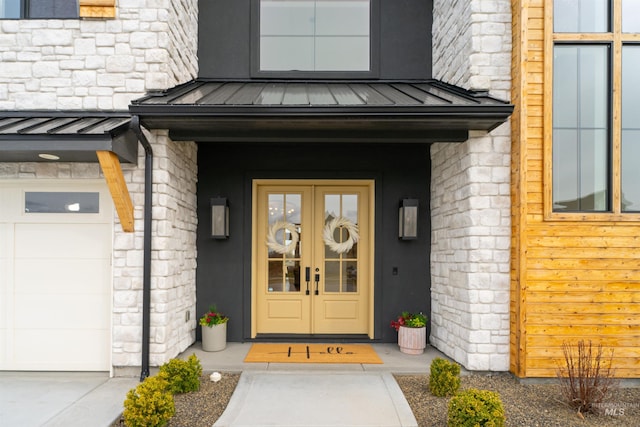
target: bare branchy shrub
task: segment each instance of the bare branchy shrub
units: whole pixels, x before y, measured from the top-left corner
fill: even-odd
[[[561,389],[564,398],[572,408],[577,409],[578,413],[597,413],[600,405],[605,399],[608,393],[617,386],[618,382],[614,377],[615,371],[612,366],[613,350],[611,350],[609,356],[605,356],[602,345],[593,346],[591,342],[586,343],[582,340],[574,346],[564,342],[562,347],[564,355],[565,366],[560,366],[557,371],[557,375],[560,381]]]

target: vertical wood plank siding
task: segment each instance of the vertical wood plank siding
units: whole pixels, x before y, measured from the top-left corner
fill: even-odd
[[[552,44],[546,37],[551,37],[551,21],[545,14],[545,6],[551,7],[552,0],[513,0],[513,79],[512,100],[516,107],[512,120],[512,205],[511,332],[511,372],[520,377],[553,377],[562,358],[562,342],[574,343],[582,339],[614,349],[614,361],[618,377],[640,377],[640,221],[590,221],[544,218],[545,186],[545,168],[551,168],[551,128],[550,115],[545,119],[545,103],[551,104],[549,85],[545,97],[545,77],[551,75],[551,61],[545,61],[545,53],[551,54]]]
[[[511,221],[512,226],[511,237],[511,273],[510,296],[510,369],[516,376],[524,376],[524,355],[526,351],[524,337],[524,301],[520,299],[526,296],[521,287],[524,282],[520,276],[520,272],[526,270],[522,264],[526,259],[522,253],[523,243],[521,238],[526,206],[526,192],[521,190],[522,183],[526,181],[526,168],[525,159],[520,141],[526,141],[526,106],[523,101],[526,99],[524,74],[526,70],[525,54],[527,50],[525,43],[527,39],[527,27],[526,22],[521,22],[526,18],[528,10],[522,6],[520,0],[512,0],[512,87],[511,100],[514,105],[514,111],[511,118],[512,143],[511,148],[511,198],[512,202]]]

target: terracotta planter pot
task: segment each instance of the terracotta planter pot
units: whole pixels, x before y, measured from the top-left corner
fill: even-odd
[[[211,327],[206,326],[202,326],[202,347],[204,351],[213,352],[222,350],[226,348],[227,323],[221,323],[223,324],[214,325]]]
[[[418,328],[411,328],[403,326],[400,326],[398,333],[398,343],[401,352],[415,355],[423,353],[426,346],[426,327]]]

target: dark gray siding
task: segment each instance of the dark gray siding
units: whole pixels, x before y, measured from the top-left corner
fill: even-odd
[[[248,144],[200,143],[198,149],[198,219],[197,313],[201,316],[210,304],[216,303],[218,308],[231,316],[228,333],[229,341],[241,341],[250,338],[251,300],[251,180],[256,178],[301,179],[374,179],[376,187],[375,208],[375,339],[385,342],[395,342],[398,334],[390,328],[390,321],[403,310],[430,312],[430,281],[429,258],[430,237],[429,196],[430,171],[429,148],[427,144]],[[398,203],[403,198],[419,198],[419,239],[412,241],[399,241],[398,236]],[[209,199],[219,196],[228,197],[230,206],[230,238],[226,240],[214,240],[208,237],[210,216]]]
[[[380,79],[419,79],[432,77],[431,65],[432,61],[432,0],[381,0],[380,25],[381,30]]]
[[[431,79],[431,54],[432,0],[371,0],[379,2],[379,13],[372,14],[378,22],[372,22],[372,30],[378,31],[379,46],[373,46],[378,52],[372,52],[372,56],[380,61],[374,73],[381,79]],[[199,5],[199,77],[204,78],[242,79],[251,77],[251,0],[200,0]]]
[[[250,78],[250,44],[251,28],[250,23],[251,9],[250,0],[199,0],[199,41],[198,52],[200,77],[237,78]]]

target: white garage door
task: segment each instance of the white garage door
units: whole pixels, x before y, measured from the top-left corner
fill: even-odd
[[[110,367],[111,260],[113,211],[107,188],[103,182],[33,182],[0,182],[0,370],[62,370],[107,371]]]

